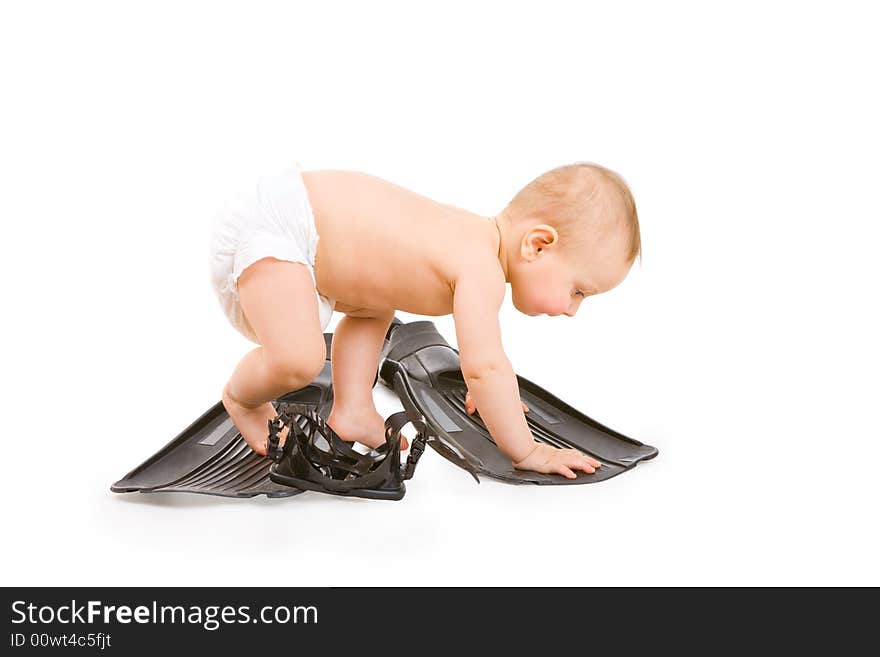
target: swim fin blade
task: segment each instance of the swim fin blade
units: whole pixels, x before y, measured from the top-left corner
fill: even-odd
[[[111,486],[112,492],[189,492],[228,497],[248,498],[263,494],[270,498],[294,496],[305,491],[271,481],[269,472],[272,461],[252,451],[239,433],[222,404],[218,402],[158,452]],[[309,386],[286,394],[274,402],[276,410],[281,402],[304,404],[314,408],[317,414],[326,419],[332,407],[333,390],[331,383],[330,355],[332,334],[325,333],[326,359],[322,372]]]
[[[518,376],[521,399],[530,410],[524,415],[536,441],[559,447],[574,448],[599,460],[603,465],[593,474],[578,472],[575,480],[558,475],[517,470],[496,445],[477,413],[469,416],[465,409],[466,383],[461,372],[458,352],[450,346],[430,321],[403,323],[395,320],[388,332],[388,348],[379,370],[379,379],[394,391],[410,414],[421,415],[428,428],[438,439],[428,443],[441,455],[468,471],[478,480],[480,474],[510,483],[556,485],[593,483],[606,480],[629,470],[639,463],[657,456],[658,450],[602,425],[524,377]]]

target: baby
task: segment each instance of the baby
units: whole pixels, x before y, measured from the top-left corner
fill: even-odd
[[[243,357],[222,392],[222,403],[249,446],[259,454],[266,454],[267,422],[276,415],[270,400],[311,383],[326,363],[323,333],[334,309],[345,314],[334,332],[331,361],[335,400],[327,422],[343,439],[374,447],[384,443],[384,422],[373,404],[372,389],[384,338],[396,310],[430,316],[453,313],[469,414],[477,409],[496,443],[518,469],[576,477],[574,469],[593,474],[601,463],[574,449],[558,449],[535,441],[527,425],[514,371],[503,350],[498,315],[508,282],[515,308],[528,315],[575,316],[584,298],[611,290],[624,279],[641,248],[636,207],[627,185],[619,175],[597,164],[577,163],[556,168],[528,183],[497,216],[487,217],[436,201],[365,173],[336,170],[302,171],[298,163],[282,175],[260,179],[256,194],[218,216],[211,242],[212,277],[221,305],[233,325],[258,346]]]

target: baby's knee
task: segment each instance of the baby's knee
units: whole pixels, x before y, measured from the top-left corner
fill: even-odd
[[[264,348],[264,361],[270,377],[277,381],[288,384],[290,391],[307,385],[317,378],[323,369],[326,361],[326,348],[322,335],[321,340],[309,345],[298,344],[296,349],[290,350],[279,350],[269,351]]]

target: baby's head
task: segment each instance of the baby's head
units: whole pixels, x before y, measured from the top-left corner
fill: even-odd
[[[590,163],[577,163],[556,168],[543,174],[524,187],[495,219],[502,234],[502,263],[506,262],[507,277],[511,284],[513,305],[521,312],[531,315],[545,314],[574,316],[583,298],[611,290],[623,280],[640,251],[640,233],[636,208],[631,192],[621,176],[601,166]]]

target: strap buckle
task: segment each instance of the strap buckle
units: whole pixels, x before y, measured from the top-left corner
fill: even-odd
[[[425,450],[427,443],[430,438],[423,433],[419,432],[410,447],[409,454],[404,467],[402,479],[407,480],[413,477],[418,462]]]
[[[268,421],[267,457],[275,462],[279,462],[286,452],[290,449],[290,445],[292,438],[292,426],[284,445],[280,445],[280,433],[283,427],[291,424],[291,417],[285,408],[277,413],[276,417]]]

